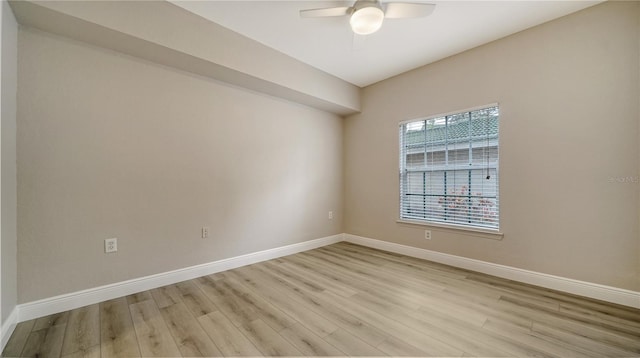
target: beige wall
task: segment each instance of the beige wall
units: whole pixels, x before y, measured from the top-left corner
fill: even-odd
[[[25,1],[11,1],[11,6],[21,24],[96,45],[157,63],[194,73],[334,113],[341,114],[355,113],[360,109],[359,90],[356,86],[210,21],[167,1]]]
[[[18,153],[18,228],[19,302],[25,302],[102,285],[340,233],[342,229],[342,118],[311,108],[224,85],[211,80],[46,33],[22,29],[19,34]],[[103,239],[117,236],[119,251],[114,254],[103,254]],[[200,239],[200,227],[210,226],[210,239]],[[335,212],[334,221],[326,219],[329,209]]]
[[[619,183],[614,179],[639,177],[640,142],[639,3],[606,3],[370,86],[363,91],[363,113],[342,120],[335,115],[233,87],[125,55],[34,30],[22,29],[19,34],[18,161],[18,302],[24,302],[344,232],[617,287],[640,290],[639,186],[637,182]],[[397,127],[399,121],[495,102],[501,103],[501,229],[506,236],[500,241],[434,230],[432,241],[424,241],[422,228],[398,225],[398,150]],[[119,253],[103,254],[104,238],[119,237]],[[200,227],[210,226],[210,239],[200,239]],[[3,231],[2,277],[5,284]],[[329,209],[335,212],[333,221],[326,220]]]
[[[639,85],[639,34],[640,2],[609,2],[548,23],[365,88],[362,99],[363,112],[347,118],[344,123],[345,162],[345,231],[349,233],[580,280],[640,291],[639,189]],[[463,109],[494,102],[500,103],[500,183],[501,229],[505,237],[500,241],[434,230],[431,242],[424,240],[423,228],[398,224],[398,121]],[[619,183],[618,178],[632,178],[631,182]]]
[[[0,242],[1,260],[1,278],[0,297],[1,325],[4,334],[6,320],[16,306],[17,300],[17,244],[16,213],[17,208],[16,165],[16,101],[17,79],[17,40],[18,26],[11,10],[7,2],[3,0],[0,5],[1,57],[1,82],[0,86],[1,100],[1,154],[2,158],[1,173],[1,238]]]

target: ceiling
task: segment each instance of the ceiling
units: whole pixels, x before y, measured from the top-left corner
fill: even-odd
[[[437,5],[435,11],[429,17],[413,19],[386,19],[380,31],[368,36],[355,36],[349,28],[348,17],[303,19],[299,17],[299,10],[337,6],[349,6],[354,2],[336,1],[277,1],[269,0],[247,1],[242,0],[226,1],[199,0],[195,1],[172,0],[176,5],[355,85],[362,87],[509,35],[596,4],[600,1],[426,1]]]

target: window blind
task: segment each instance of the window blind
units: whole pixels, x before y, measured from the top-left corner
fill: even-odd
[[[499,142],[498,132],[499,126],[499,109],[496,105],[456,113],[400,123],[400,218],[405,219],[478,228],[499,229],[499,172],[498,168]]]

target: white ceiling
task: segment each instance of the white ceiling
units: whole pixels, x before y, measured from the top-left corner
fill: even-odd
[[[299,18],[299,10],[337,6],[351,6],[352,1],[276,1],[270,0],[248,1],[241,0],[227,1],[200,0],[196,1],[173,0],[181,7],[299,60],[358,86],[363,87],[401,73],[464,51],[596,4],[600,1],[426,1],[437,5],[435,11],[429,17],[414,19],[386,19],[380,31],[369,36],[355,37],[350,30],[347,17],[303,19]]]

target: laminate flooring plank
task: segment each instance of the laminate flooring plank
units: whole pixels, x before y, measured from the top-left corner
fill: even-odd
[[[244,334],[254,345],[258,349],[266,356],[302,356],[302,353],[265,323],[259,319],[245,324],[238,328],[244,333]]]
[[[296,320],[291,317],[273,305],[260,295],[232,277],[225,278],[226,279],[219,281],[229,292],[255,311],[262,320],[278,332],[288,327],[290,327],[296,324]]]
[[[460,305],[451,302],[433,298],[426,298],[424,305],[417,310],[416,314],[420,315],[427,314],[434,311],[443,312],[447,312],[447,315],[474,326],[481,327],[485,323],[488,318],[488,313],[479,310],[475,310],[471,307],[467,307]]]
[[[241,303],[223,287],[222,280],[215,280],[207,276],[206,276],[195,279],[195,281],[198,286],[203,292],[237,327],[255,320],[259,318],[258,313],[250,307]]]
[[[550,310],[558,310],[561,303],[557,300],[548,296],[549,291],[541,290],[519,290],[510,284],[509,280],[504,279],[498,280],[485,280],[474,274],[470,274],[468,278],[465,281],[499,294],[501,298],[512,298],[519,301],[526,302],[531,306],[538,306]]]
[[[543,298],[535,297],[529,295],[516,292],[506,292],[501,295],[501,299],[508,299],[517,300],[526,304],[531,307],[540,307],[546,310],[553,311],[558,311],[560,308],[560,303],[559,303],[547,298]]]
[[[214,280],[218,280],[223,279],[223,276],[225,271],[221,271],[223,272],[218,272],[213,274],[207,275],[210,278]]]
[[[91,347],[100,344],[100,312],[99,303],[82,307],[70,311],[68,321],[66,325],[66,332],[64,335],[64,342],[62,346],[62,355],[66,355],[74,353],[78,351],[85,351]]]
[[[517,300],[512,297],[503,297],[493,305],[498,309],[510,309],[515,312],[516,311],[525,316],[532,317],[543,318],[553,320],[560,319],[588,325],[612,332],[635,337],[640,337],[640,331],[633,327],[620,323],[616,324],[615,322],[599,319],[595,316],[582,312],[570,311],[566,311],[561,308],[559,311],[549,310],[542,307],[531,307],[528,303]]]
[[[470,273],[469,278],[490,284],[494,288],[502,290],[508,289],[525,294],[533,295],[543,298],[547,298],[558,303],[562,306],[571,306],[577,309],[580,308],[590,311],[591,313],[606,316],[612,316],[640,323],[640,310],[633,308],[596,300],[571,294],[531,285],[499,278],[479,273]]]
[[[386,277],[391,276],[398,276],[390,274],[389,268],[394,266],[387,260],[380,259],[373,257],[370,255],[365,255],[352,251],[343,250],[334,246],[329,247],[322,247],[313,251],[313,254],[327,255],[328,257],[332,257],[348,263],[363,270],[361,273],[366,274],[371,270],[374,272],[382,274]],[[396,278],[404,279],[408,277],[412,277],[416,274],[416,270],[413,270],[410,274],[397,277]],[[442,287],[436,287],[439,289]]]
[[[560,304],[559,312],[571,315],[575,317],[577,316],[586,321],[590,321],[605,326],[611,326],[618,327],[623,331],[629,332],[640,336],[640,322],[626,317],[612,315],[608,313],[603,313],[596,310],[585,308],[578,305],[570,305]]]
[[[337,271],[355,278],[363,284],[359,288],[375,296],[379,296],[387,301],[393,301],[395,304],[402,305],[410,309],[417,309],[420,305],[423,297],[440,291],[444,288],[439,285],[433,285],[427,280],[408,279],[405,275],[398,275],[390,274],[379,266],[374,266],[361,264],[352,260],[343,260],[337,255],[320,252],[317,254],[326,255],[323,259],[328,260],[335,264]]]
[[[475,312],[474,316],[479,319],[483,316],[488,318],[492,317],[502,319],[529,328],[532,322],[531,316],[514,308],[497,307],[498,300],[476,300],[475,291],[469,291],[459,290],[451,291],[446,288],[443,292],[436,293],[429,297],[425,302],[424,308],[429,308],[430,305],[426,301],[433,300],[437,300],[434,306],[438,306],[437,302],[444,302],[444,305],[440,305],[439,310],[445,310],[445,305],[454,305],[460,308],[455,310],[470,311]],[[473,320],[470,323],[476,322],[472,315],[466,318]],[[475,294],[468,294],[472,292]]]
[[[467,298],[473,302],[486,303],[496,301],[501,297],[502,293],[478,283],[464,279],[456,279],[428,272],[424,272],[420,271],[410,274],[411,270],[416,270],[409,268],[391,266],[389,269],[390,272],[394,272],[398,275],[410,275],[419,280],[429,281],[443,289],[435,292],[448,292],[460,295],[468,295],[469,291],[475,293]]]
[[[367,293],[360,293],[351,297],[351,298],[358,301],[365,305],[372,310],[381,312],[384,311],[411,311],[416,312],[421,307],[409,308],[403,305],[399,305],[394,302],[391,302],[372,295]]]
[[[524,351],[515,344],[490,336],[481,331],[481,326],[474,324],[470,324],[459,316],[451,316],[447,311],[429,310],[425,310],[417,314],[414,312],[392,312],[387,316],[403,323],[408,326],[422,332],[426,332],[431,336],[450,345],[458,348],[468,353],[483,356],[510,356],[516,354],[521,355]]]
[[[375,309],[395,319],[419,330],[429,332],[436,338],[449,344],[454,345],[468,353],[480,355],[489,355],[493,356],[504,355],[520,355],[537,354],[541,353],[526,347],[522,347],[514,342],[495,336],[483,334],[477,330],[487,318],[484,314],[479,315],[477,321],[470,326],[465,314],[456,314],[451,309],[435,310],[431,307],[421,309],[422,314],[418,314],[398,308],[387,307],[382,304]],[[363,302],[361,295],[355,295],[354,299],[365,306],[372,302]],[[416,318],[432,326],[430,327],[421,327],[421,322],[416,322]],[[455,332],[455,336],[448,336],[448,332]],[[446,328],[441,331],[437,328]]]
[[[391,335],[408,343],[434,356],[460,356],[463,350],[455,346],[450,345],[431,336],[432,332],[421,332],[395,320],[387,317],[380,313],[368,309],[357,303],[333,294],[326,292],[320,295],[325,299],[332,301],[344,307],[357,317],[362,320],[376,327],[384,327],[385,331]]]
[[[100,325],[101,341],[100,350],[102,358],[119,357],[140,357],[140,352],[134,327],[128,303],[126,297],[122,297],[100,303]]]
[[[521,315],[525,316],[532,317],[533,321],[546,324],[556,328],[571,332],[580,332],[580,335],[607,344],[620,346],[624,349],[640,354],[640,335],[634,334],[633,330],[625,330],[620,328],[628,326],[605,323],[572,313],[560,312],[532,306],[512,298],[502,301],[498,302],[503,305],[510,305],[515,310],[519,310]]]
[[[453,336],[445,337],[436,336],[446,342],[454,342],[447,339],[456,339],[467,342],[464,348],[465,352],[470,354],[496,356],[500,355],[515,356],[525,356],[546,357],[551,356],[543,351],[522,344],[518,341],[490,331],[482,329],[487,320],[484,320],[483,325],[470,324],[463,319],[458,315],[450,315],[448,311],[423,309],[415,318],[447,332],[454,332]],[[482,352],[487,349],[492,350],[497,350],[497,352]],[[527,330],[531,327],[531,323],[527,328]],[[479,342],[478,346],[473,344]]]
[[[126,297],[128,304],[134,304],[140,302],[142,302],[148,300],[152,300],[153,298],[150,292],[151,291],[144,291],[136,293],[126,296]]]
[[[381,312],[382,315],[395,322],[401,323],[405,326],[418,332],[426,332],[428,336],[432,337],[438,341],[461,350],[468,353],[483,356],[504,357],[512,355],[498,347],[492,347],[479,337],[475,337],[472,327],[464,324],[456,324],[454,316],[443,319],[435,315],[424,315],[420,317],[416,316],[414,312],[400,308],[384,311],[372,309],[373,312]],[[353,303],[366,308],[371,308],[368,304],[354,296]]]
[[[340,255],[331,252],[323,251],[321,249],[303,253],[303,255],[307,255],[324,261],[331,262],[333,266],[343,271],[356,276],[361,280],[372,285],[379,285],[384,287],[391,293],[395,292],[395,289],[401,288],[409,292],[416,298],[415,304],[419,305],[418,296],[423,293],[433,292],[443,290],[442,286],[433,284],[425,280],[419,280],[407,279],[400,275],[392,275],[376,266],[364,264]],[[414,296],[414,292],[418,294]]]
[[[513,302],[518,304],[524,306],[536,309],[540,309],[549,312],[558,312],[561,305],[557,302],[549,302],[549,299],[539,297],[525,293],[509,292],[503,292],[501,295],[500,300],[509,302]]]
[[[344,356],[345,354],[306,328],[302,325],[298,323],[295,326],[287,328],[280,332],[279,334],[306,356]]]
[[[219,357],[223,355],[218,348],[205,332],[199,323],[192,315],[184,303],[180,302],[160,309],[162,316],[177,344],[178,348],[184,357]]]
[[[461,291],[465,293],[473,291],[474,293],[473,300],[497,300],[500,296],[500,292],[495,291],[483,284],[466,280],[465,278],[469,271],[405,256],[397,257],[389,257],[387,253],[378,252],[378,250],[358,246],[358,248],[368,255],[379,255],[389,261],[383,268],[391,273],[402,276],[406,276],[421,280],[425,280],[450,291]]]
[[[409,308],[419,307],[422,301],[422,297],[420,293],[406,288],[400,290],[392,285],[383,283],[371,277],[371,275],[363,275],[351,270],[345,265],[341,263],[337,264],[338,260],[332,259],[331,265],[327,265],[327,262],[320,258],[309,255],[305,252],[291,259],[292,261],[299,262],[301,261],[306,263],[323,275],[326,275],[345,284],[349,285],[358,290],[381,298],[399,305],[403,305]]]
[[[485,304],[497,301],[502,297],[502,294],[484,286],[475,284],[473,282],[469,282],[465,280],[456,281],[452,280],[448,280],[445,285],[446,286],[442,292],[446,292],[458,295],[465,295],[469,301],[474,303]],[[473,291],[473,296],[468,294]]]
[[[273,272],[277,272],[280,276],[293,281],[301,282],[305,289],[309,291],[316,292],[321,292],[326,289],[321,284],[317,283],[298,273],[282,268],[282,264],[276,264],[272,262],[267,261],[259,264],[267,267]]]
[[[181,355],[169,330],[153,300],[146,300],[129,306],[139,346],[142,356],[146,357],[150,356],[159,357],[176,357]]]
[[[441,285],[431,283],[429,280],[408,278],[404,275],[389,274],[379,266],[362,263],[344,256],[328,251],[322,251],[321,249],[303,253],[300,255],[310,259],[313,258],[322,262],[331,262],[331,267],[342,273],[355,278],[372,286],[378,286],[392,295],[397,289],[401,289],[410,294],[400,296],[405,299],[414,298],[410,301],[418,305],[421,294],[441,291],[444,287]]]
[[[181,294],[175,285],[167,285],[150,291],[152,296],[155,301],[158,308],[163,308],[175,304],[182,302]]]
[[[472,306],[480,312],[485,313],[489,319],[504,321],[514,325],[520,326],[523,328],[530,329],[533,321],[533,316],[528,312],[522,310],[518,305],[504,305],[501,301],[497,301],[491,304],[479,306]]]
[[[374,266],[377,270],[383,274],[390,275],[391,278],[397,277],[408,278],[423,284],[427,282],[432,289],[430,292],[436,292],[448,289],[452,291],[462,292],[464,294],[473,291],[475,294],[473,300],[485,302],[499,300],[500,294],[482,286],[484,285],[464,281],[465,272],[453,274],[447,272],[443,275],[441,271],[429,269],[423,260],[422,265],[410,264],[400,261],[390,261],[386,259],[379,258],[380,262]],[[357,254],[363,256],[371,256],[369,252]],[[354,257],[355,253],[349,256]],[[338,253],[341,251],[332,251]]]
[[[241,356],[260,356],[261,352],[246,337],[221,311],[217,311],[204,316],[198,317],[198,321],[205,331],[220,350],[224,356],[230,356],[234,357]]]
[[[84,350],[81,350],[74,353],[67,355],[61,357],[63,358],[101,358],[101,350],[100,345],[95,345],[97,346],[90,347]]]
[[[555,328],[571,332],[578,332],[582,336],[592,340],[619,347],[626,350],[634,352],[640,356],[640,337],[613,331],[597,326],[586,324],[581,322],[577,322],[556,317],[550,317],[545,315],[540,317],[536,317],[533,321],[535,323],[545,323],[551,325]]]
[[[404,287],[414,287],[416,290],[441,291],[454,281],[457,285],[461,280],[463,275],[458,275],[454,279],[449,275],[441,275],[425,270],[419,270],[415,266],[408,268],[405,266],[394,263],[387,260],[379,259],[373,261],[361,259],[370,255],[351,253],[342,254],[340,250],[334,250],[330,248],[322,248],[319,252],[330,255],[338,259],[343,258],[356,260],[355,264],[360,267],[365,272],[370,272],[375,276],[386,278],[389,283],[396,283]]]
[[[547,289],[531,285],[500,278],[480,273],[473,272],[469,272],[466,278],[466,280],[475,282],[502,293],[518,292],[542,299],[547,298],[551,298],[555,295],[554,291]]]
[[[588,354],[592,354],[610,357],[630,357],[637,356],[637,353],[629,351],[616,347],[589,339],[580,335],[551,327],[540,323],[534,322],[532,329],[532,335],[547,340],[572,347],[579,347],[580,350]]]
[[[419,271],[423,271],[458,280],[466,277],[470,271],[463,269],[417,258],[380,250],[360,245],[342,242],[334,246],[343,249],[384,259],[387,263],[391,263],[411,268]]]
[[[540,351],[549,356],[563,358],[602,357],[599,355],[580,352],[578,347],[569,347],[564,344],[558,344],[532,335],[530,330],[504,322],[489,320],[484,324],[483,329],[490,331],[507,338],[512,341],[517,342],[526,347]]]
[[[66,328],[66,324],[58,325],[36,331],[32,331],[29,335],[24,348],[20,356],[25,357],[37,357],[39,358],[60,357]]]
[[[622,306],[589,299],[579,298],[572,296],[562,297],[558,299],[561,308],[569,309],[572,308],[586,312],[588,312],[603,319],[610,319],[614,322],[620,322],[631,325],[635,327],[640,327],[640,312],[629,307]]]
[[[322,338],[338,329],[336,325],[322,316],[307,308],[293,296],[289,295],[282,291],[274,288],[278,284],[278,279],[273,276],[265,275],[256,268],[251,266],[247,266],[228,273],[254,291],[258,292],[286,314],[303,324],[309,329]]]
[[[3,357],[19,357],[23,350],[36,321],[36,319],[18,323],[15,328],[13,333],[7,343],[2,353]]]
[[[350,356],[385,356],[385,353],[366,343],[342,329],[339,329],[328,336],[324,338],[328,343]]]
[[[488,317],[485,313],[466,307],[469,305],[458,305],[447,300],[441,299],[432,295],[425,295],[423,301],[422,306],[415,309],[409,309],[405,306],[398,306],[393,303],[375,296],[363,293],[352,296],[356,300],[363,302],[379,311],[384,311],[388,312],[399,311],[406,312],[410,311],[417,315],[423,315],[425,310],[432,311],[432,310],[441,311],[446,311],[451,316],[460,320],[476,326],[481,327]]]
[[[46,316],[36,319],[35,323],[32,330],[37,331],[43,329],[50,328],[50,327],[62,324],[67,324],[70,312],[66,311],[64,312],[58,313]]]
[[[468,273],[472,271],[448,265],[422,259],[386,251],[351,243],[342,242],[337,245],[339,247],[346,247],[352,249],[357,252],[384,258],[390,262],[400,263],[436,273],[456,279],[461,279],[467,276]]]
[[[436,349],[439,343],[441,348],[443,348],[447,353],[440,351],[438,352],[433,346],[426,348],[427,352],[431,352],[433,354],[448,355],[447,349],[452,352],[453,355],[459,354],[462,350],[458,347],[457,349],[453,348],[454,346],[450,344],[447,345],[442,342],[439,342],[435,344]],[[414,341],[412,341],[415,346],[420,348],[425,349],[425,347],[421,345],[420,338],[414,336],[410,333],[408,333],[408,336],[398,336],[398,338],[405,339],[408,337],[412,337]],[[381,321],[379,315],[376,320],[367,322],[376,327],[384,327],[382,326],[388,327],[389,324],[383,320]],[[438,334],[443,337],[444,333],[436,330],[435,332],[429,332],[431,337],[435,335],[432,333]],[[506,355],[502,352],[487,350],[494,355]],[[406,327],[392,330],[394,331],[403,330],[406,332],[409,328],[405,326]],[[447,337],[450,342],[454,342],[458,344],[461,343],[456,340],[450,338],[452,337]],[[474,349],[478,350],[477,344],[472,344],[473,342],[469,343],[466,345],[473,345]],[[368,316],[365,315],[356,315],[361,319]],[[377,290],[383,290],[386,288],[378,286]],[[390,312],[382,310],[388,316]],[[374,313],[375,309],[370,312]],[[389,309],[388,305],[385,309]],[[390,331],[387,327],[386,331]],[[399,308],[394,308],[395,311]],[[350,312],[354,312],[351,309]],[[386,289],[391,289],[390,287]],[[332,300],[329,298],[330,302]]]
[[[406,273],[410,275],[427,275],[432,278],[436,282],[441,282],[442,279],[462,280],[468,275],[469,271],[454,267],[407,256],[398,255],[383,251],[362,246],[349,244],[354,247],[345,249],[344,246],[340,246],[336,245],[337,248],[348,251],[351,255],[362,255],[371,256],[379,259],[387,266],[397,268],[404,268]]]
[[[175,286],[180,293],[182,301],[186,304],[187,307],[196,318],[200,316],[208,314],[217,311],[217,306],[209,299],[206,296],[199,288],[194,280],[190,280],[178,283]]]
[[[388,338],[376,346],[377,349],[385,353],[386,355],[394,357],[424,357],[428,356],[428,353],[401,340],[395,337],[388,337]]]
[[[347,297],[348,297],[361,291],[358,287],[354,287],[352,282],[339,273],[332,270],[330,266],[325,266],[318,262],[300,255],[286,256],[286,264],[291,265],[291,269],[295,271],[305,270],[305,274],[309,273],[310,277],[318,276],[327,281],[332,282],[340,288],[345,287],[352,291],[347,294],[343,294],[338,292],[335,293]]]
[[[306,285],[301,285],[298,280],[290,276],[286,277],[281,277],[283,280],[279,286],[284,291],[295,297],[306,305],[310,309],[321,315],[339,327],[344,329],[374,347],[389,337],[385,332],[366,323],[350,313],[329,301],[321,299],[313,295],[313,292],[305,290]],[[271,269],[268,265],[263,268],[268,271]],[[273,275],[278,275],[278,271],[271,271]]]
[[[297,265],[293,263],[285,261],[278,265],[278,268],[282,271],[290,273],[301,272],[303,277],[301,280],[304,281],[310,280],[321,286],[325,290],[329,290],[337,294],[348,297],[359,292],[350,286],[349,286],[316,273],[313,269],[305,265]]]

